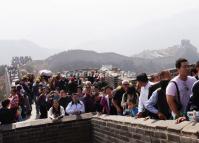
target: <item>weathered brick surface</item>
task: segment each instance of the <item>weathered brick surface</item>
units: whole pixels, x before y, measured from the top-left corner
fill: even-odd
[[[190,122],[185,122],[177,125],[174,121],[160,121],[152,120],[136,119],[131,117],[115,116],[99,115],[101,116],[93,116],[93,114],[84,114],[80,116],[71,116],[63,118],[61,122],[53,122],[48,119],[32,121],[33,122],[23,122],[4,126],[0,126],[0,143],[67,143],[119,143],[199,143],[199,124],[194,123]]]
[[[162,121],[150,120],[145,121],[144,119],[137,119],[129,117],[125,117],[109,116],[102,115],[100,116],[95,116],[91,119],[92,133],[92,139],[94,143],[105,143],[103,142],[110,143],[124,142],[127,143],[186,143],[197,143],[198,141],[198,137],[196,138],[199,132],[198,131],[197,124],[193,131],[193,133],[191,129],[191,122],[184,122],[180,124],[176,124],[175,121],[170,120],[166,121]]]
[[[91,120],[92,114],[85,114],[87,115],[78,116],[74,116],[64,117],[61,121],[57,122],[53,122],[49,119],[33,121],[34,122],[23,122],[10,125],[1,126],[0,129],[0,143],[69,143],[67,142],[74,143],[90,143],[92,142],[91,137]],[[1,136],[3,137],[1,141]]]

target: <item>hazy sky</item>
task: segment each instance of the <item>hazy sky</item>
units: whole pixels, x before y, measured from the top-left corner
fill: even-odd
[[[199,47],[199,18],[199,0],[0,0],[0,39],[26,39],[36,43],[42,47],[64,49],[84,49],[93,50],[101,52],[115,52],[127,55],[132,55],[146,49],[166,48],[169,46],[180,43],[180,40],[184,38],[191,40],[193,44]]]

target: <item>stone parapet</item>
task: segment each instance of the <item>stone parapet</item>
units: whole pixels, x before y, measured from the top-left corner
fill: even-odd
[[[168,143],[199,143],[199,123],[189,122],[188,121],[177,124],[173,120],[169,120],[163,121],[150,119],[146,120],[142,118],[140,119],[136,119],[132,117],[122,116],[95,115],[91,113],[87,113],[79,116],[65,116],[62,120],[55,122],[49,119],[41,119],[33,121],[26,121],[8,125],[4,125],[0,126],[0,143],[64,143]]]
[[[115,116],[111,116],[102,115],[98,116],[93,116],[91,124],[92,124],[93,142],[98,142],[100,143],[105,142],[110,143],[114,142],[137,143],[167,143],[165,142],[172,143],[199,143],[199,123],[189,122],[188,121],[180,123],[181,124],[176,124],[174,120],[166,120],[164,121],[160,120],[156,120],[150,119],[146,120],[142,118],[140,119],[136,119],[131,117]]]

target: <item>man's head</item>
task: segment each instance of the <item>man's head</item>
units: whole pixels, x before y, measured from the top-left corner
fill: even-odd
[[[17,93],[17,89],[16,86],[12,86],[11,89],[11,95],[15,95]]]
[[[105,93],[110,96],[111,95],[112,95],[113,88],[110,86],[106,86],[105,89]]]
[[[6,99],[2,101],[2,107],[4,108],[8,108],[8,107],[10,104],[10,100],[8,99]]]
[[[129,81],[127,80],[123,80],[122,82],[122,86],[125,91],[127,92],[127,91],[129,87]]]
[[[66,90],[61,90],[60,93],[60,97],[66,97],[67,95],[65,91]]]
[[[82,94],[83,89],[81,88],[83,87],[79,86],[77,88],[77,92],[79,95]]]
[[[157,74],[153,74],[151,77],[150,81],[155,83],[160,81],[160,75],[156,73]]]
[[[146,74],[147,73],[142,73],[138,75],[137,75],[136,79],[140,87],[145,86],[148,82],[148,78]]]
[[[170,71],[161,71],[160,74],[160,80],[161,78],[160,82],[160,86],[162,90],[166,90],[166,88],[171,78],[171,74]]]
[[[79,96],[75,93],[73,94],[72,95],[72,99],[74,103],[77,103],[79,100]]]
[[[183,58],[179,58],[176,62],[176,68],[178,72],[181,77],[185,77],[186,78],[188,76],[189,72],[189,64],[187,59]]]
[[[59,102],[60,98],[57,94],[56,96],[53,96],[52,99],[53,103],[53,107],[56,109],[58,109],[59,105]]]
[[[160,79],[163,80],[170,80],[171,79],[171,75],[170,71],[168,71],[164,70],[166,71],[161,71],[159,75],[160,75]]]
[[[85,93],[88,95],[92,94],[91,93],[91,85],[86,85],[85,88]]]

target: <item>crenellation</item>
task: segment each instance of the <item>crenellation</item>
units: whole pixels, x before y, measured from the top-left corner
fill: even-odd
[[[6,125],[0,126],[0,143],[48,143],[46,142],[57,143],[55,142],[63,143],[68,142],[75,143],[79,142],[84,143],[123,143],[168,143],[198,143],[198,123],[186,122],[178,124],[174,124],[174,121],[158,121],[152,120],[144,121],[144,119],[138,119],[122,116],[115,118],[113,118],[117,116],[105,116],[103,115],[99,116],[95,116],[92,114],[81,114],[83,115],[78,117],[72,116],[65,117],[58,122],[53,122],[47,119],[45,119],[34,121],[17,123],[10,125]],[[162,126],[159,125],[162,123]]]

